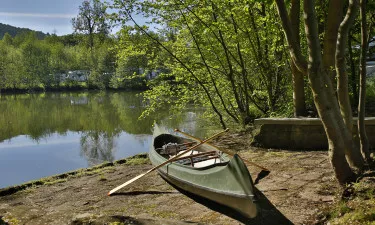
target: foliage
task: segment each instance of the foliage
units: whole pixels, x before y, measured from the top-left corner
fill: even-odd
[[[72,24],[75,32],[87,34],[89,37],[89,46],[91,49],[94,45],[94,41],[93,36],[95,34],[100,34],[100,37],[105,37],[109,32],[109,26],[106,20],[106,5],[99,0],[84,0],[79,8],[79,13],[77,17],[72,19]]]
[[[117,54],[116,59],[116,71],[110,82],[112,87],[116,88],[139,89],[146,87],[146,81],[155,77],[156,73],[160,72],[165,66],[160,61],[160,47],[150,41],[148,37],[138,30],[130,26],[124,26],[118,34],[119,41],[116,44],[116,50]],[[156,39],[159,38],[157,34],[153,33],[149,33]]]
[[[274,7],[263,3],[239,1],[234,4],[230,2],[210,1],[133,1],[127,2],[116,0],[113,5],[118,11],[114,18],[118,21],[131,21],[135,24],[136,32],[142,32],[144,36],[164,50],[164,53],[157,52],[157,58],[147,60],[153,62],[163,58],[164,68],[168,68],[167,73],[160,74],[159,82],[152,81],[149,85],[151,89],[145,95],[150,103],[149,111],[152,112],[165,105],[164,103],[182,107],[191,102],[202,104],[208,107],[225,128],[227,122],[232,121],[241,124],[249,123],[259,114],[266,115],[279,110],[283,101],[290,101],[291,96],[286,95],[290,81],[289,70],[283,37],[279,24],[274,16],[276,12]],[[159,26],[159,33],[156,38],[152,31],[146,27],[138,25],[132,15],[137,13],[153,18],[153,22]],[[120,40],[118,48],[124,48],[124,44]],[[135,53],[139,50],[127,49]]]
[[[40,41],[34,31],[29,33],[23,33],[13,38],[9,35],[5,35],[2,41],[0,39],[0,78],[0,90],[4,91],[9,90],[30,90],[39,89],[44,90],[49,89],[72,88],[107,88],[112,75],[115,70],[115,53],[113,49],[115,39],[112,37],[107,37],[103,40],[98,36],[94,36],[95,43],[99,43],[94,47],[90,51],[86,45],[88,37],[80,34],[61,36],[51,35]],[[89,71],[91,74],[86,82],[70,79],[62,79],[61,76],[75,70]]]

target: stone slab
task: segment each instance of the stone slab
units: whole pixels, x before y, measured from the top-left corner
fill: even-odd
[[[260,126],[259,133],[255,135],[251,145],[267,148],[306,150],[317,150],[328,149],[328,142],[320,118],[262,118],[255,120],[254,125]],[[370,143],[370,148],[375,148],[375,117],[369,117],[365,119],[367,135]],[[357,118],[353,118],[353,121],[356,127]]]

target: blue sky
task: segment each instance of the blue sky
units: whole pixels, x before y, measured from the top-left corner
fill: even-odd
[[[77,16],[79,11],[79,6],[82,4],[83,0],[0,0],[0,23],[7,24],[18,27],[25,28],[52,34],[56,32],[57,35],[63,35],[72,33],[73,31],[71,23],[71,19]],[[145,24],[146,19],[139,15],[136,15],[135,18],[140,24]],[[112,31],[113,32],[119,31],[115,27]]]
[[[78,14],[78,9],[83,0],[0,0],[0,23],[12,25],[12,26],[28,28],[34,30],[52,33],[55,31],[57,35],[61,35],[68,34],[73,32],[72,26],[70,20]]]

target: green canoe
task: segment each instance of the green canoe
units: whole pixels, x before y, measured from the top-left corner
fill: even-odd
[[[231,158],[228,155],[220,153],[217,149],[207,145],[202,145],[188,154],[178,158],[182,160],[172,162],[158,169],[158,173],[169,183],[173,186],[186,192],[220,204],[230,208],[248,218],[254,218],[257,214],[257,207],[254,197],[254,186],[249,172],[246,166],[238,155]],[[173,151],[178,152],[179,148],[188,148],[188,146],[184,147],[183,143],[192,142],[191,140],[172,135],[156,126],[154,130],[153,143],[150,148],[149,157],[154,166],[160,165],[171,157]]]

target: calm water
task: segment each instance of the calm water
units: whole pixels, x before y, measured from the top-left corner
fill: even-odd
[[[178,115],[171,116],[167,109],[163,112],[159,112],[147,119],[137,120],[144,108],[141,98],[136,93],[122,92],[91,92],[77,93],[70,93],[19,94],[15,95],[0,95],[0,188],[80,168],[88,167],[107,161],[112,161],[139,153],[147,152],[152,139],[151,132],[154,121],[170,129],[178,128],[200,137],[204,137],[208,129],[203,120],[198,119],[202,110],[191,108]]]

